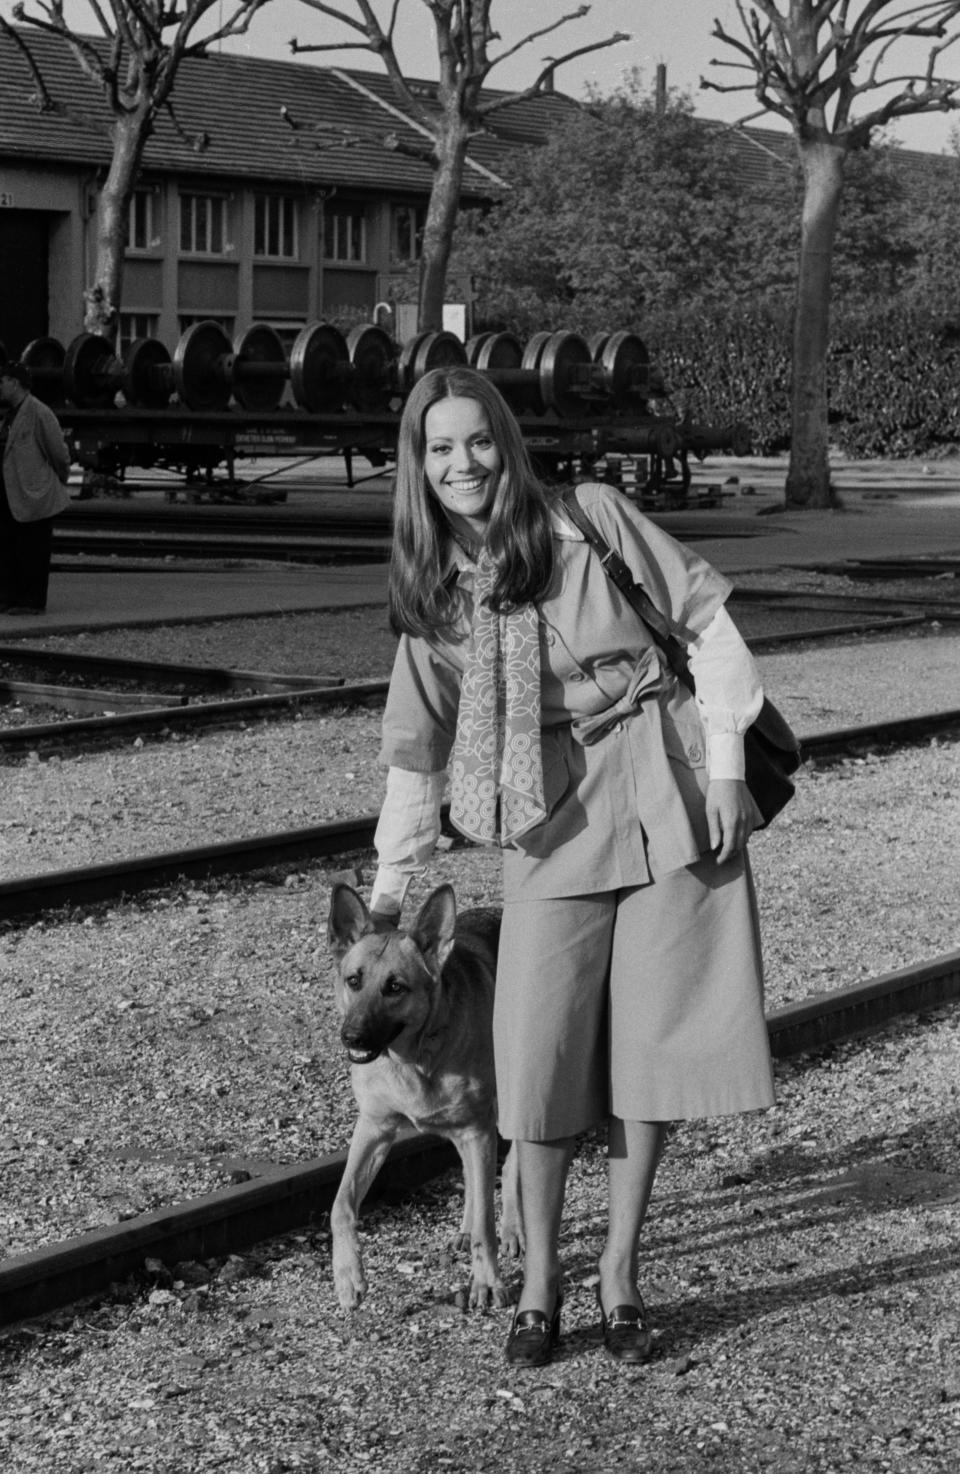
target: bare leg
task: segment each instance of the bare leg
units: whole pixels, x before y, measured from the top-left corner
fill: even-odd
[[[609,1123],[608,1168],[609,1219],[607,1239],[599,1260],[601,1300],[607,1313],[620,1304],[637,1305],[638,1242],[665,1139],[667,1122],[624,1121],[612,1116]]]
[[[519,1141],[515,1143],[518,1157],[525,1243],[524,1281],[518,1303],[518,1311],[538,1309],[550,1316],[553,1312],[560,1280],[558,1241],[567,1174],[573,1152],[574,1138],[564,1138],[546,1142]]]

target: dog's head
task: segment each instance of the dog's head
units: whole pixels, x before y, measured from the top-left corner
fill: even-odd
[[[402,1048],[403,1036],[418,1037],[431,1017],[440,990],[442,970],[453,945],[456,911],[453,889],[446,884],[429,895],[410,929],[377,929],[362,898],[347,884],[338,883],[333,887],[327,932],[329,945],[337,964],[336,1001],[342,1017],[341,1039],[353,1064],[369,1064],[392,1046]]]

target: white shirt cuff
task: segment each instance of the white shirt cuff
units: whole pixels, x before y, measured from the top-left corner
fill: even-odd
[[[708,773],[709,779],[728,779],[743,780],[745,776],[744,740],[742,734],[731,732],[717,732],[709,735],[707,745]]]

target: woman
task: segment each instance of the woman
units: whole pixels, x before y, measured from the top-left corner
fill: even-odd
[[[504,898],[494,1024],[500,1132],[517,1143],[526,1240],[523,1285],[505,1349],[509,1363],[532,1367],[549,1361],[559,1335],[562,1295],[558,1241],[567,1172],[577,1135],[608,1120],[609,1227],[599,1262],[598,1298],[604,1346],[618,1361],[635,1364],[649,1356],[651,1338],[637,1281],[638,1242],[668,1121],[765,1107],[773,1103],[755,903],[744,847],[759,816],[743,779],[743,732],[758,712],[763,696],[753,660],[722,607],[731,587],[715,570],[653,525],[618,492],[600,485],[577,487],[578,501],[689,647],[696,700],[660,661],[652,636],[612,583],[598,558],[532,473],[519,427],[496,388],[478,372],[458,367],[425,374],[407,399],[400,428],[389,608],[400,639],[383,723],[387,789],[376,837],[379,863],[371,904],[384,925],[397,919],[406,888],[434,848],[449,762],[452,820],[468,837],[502,847]]]

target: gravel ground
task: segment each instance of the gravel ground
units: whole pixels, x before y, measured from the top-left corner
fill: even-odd
[[[960,1023],[955,1009],[898,1025],[876,1038],[778,1068],[779,1105],[770,1113],[677,1130],[669,1144],[644,1238],[641,1277],[657,1338],[654,1358],[639,1372],[618,1368],[599,1350],[593,1291],[603,1205],[603,1143],[586,1138],[571,1176],[562,1243],[567,1302],[560,1355],[539,1373],[512,1373],[501,1360],[509,1312],[466,1317],[449,1303],[458,1272],[441,1246],[459,1211],[453,1173],[407,1202],[382,1206],[366,1217],[363,1234],[372,1293],[355,1316],[337,1310],[329,1278],[329,1243],[324,1224],[228,1260],[150,1270],[103,1301],[0,1333],[0,1442],[14,1474],[82,1474],[101,1469],[182,1474],[228,1469],[234,1474],[351,1474],[374,1467],[389,1474],[620,1471],[822,1474],[864,1469],[906,1474],[952,1474],[960,1463],[960,1279],[955,1245],[960,1225],[960,1133],[956,1079]]]
[[[135,738],[123,745],[62,758],[55,749],[7,755],[0,804],[1,867],[6,878],[334,820],[377,810],[382,794],[382,774],[378,766],[380,710],[373,705],[344,711],[315,709],[291,721],[259,722],[238,730]],[[763,654],[759,661],[767,687],[799,733],[810,733],[960,705],[960,632],[949,625],[938,631],[927,628],[892,639],[850,638],[825,648],[784,647],[780,652]],[[301,617],[300,644],[309,643],[303,625],[313,629],[331,664],[353,651],[364,675],[388,672],[388,657],[372,670],[363,655],[362,622],[329,615]],[[182,658],[184,638],[193,652],[195,633],[191,630],[127,632],[124,652],[150,658]],[[244,621],[246,667],[278,668],[276,638],[286,621]],[[239,650],[214,644],[214,632],[202,631],[211,643],[196,663],[242,664]],[[381,629],[379,612],[366,612],[371,642],[376,646]],[[228,621],[217,627],[223,639],[239,634]],[[168,643],[165,656],[154,656],[161,632]],[[168,644],[176,635],[181,640],[176,657]],[[118,653],[117,632],[112,632],[111,653]]]
[[[564,1245],[571,1327],[560,1361],[542,1377],[519,1379],[502,1366],[503,1313],[465,1322],[445,1298],[457,1275],[441,1248],[457,1213],[455,1173],[410,1203],[378,1209],[367,1221],[374,1295],[355,1319],[335,1309],[324,1224],[237,1260],[150,1274],[109,1300],[0,1335],[0,1444],[10,1469],[55,1474],[104,1468],[280,1474],[285,1470],[679,1469],[952,1471],[960,1465],[960,1322],[955,1248],[960,1190],[956,1009],[810,1061],[779,1066],[779,1106],[766,1116],[678,1129],[660,1179],[642,1278],[659,1332],[658,1358],[643,1374],[627,1377],[597,1354],[590,1285],[602,1213],[602,1142],[586,1140],[571,1187]],[[343,1145],[352,1117],[347,1072],[336,1044],[329,971],[320,947],[333,868],[322,864],[288,875],[178,890],[90,913],[61,913],[0,932],[3,978],[0,1235],[9,1255],[221,1186],[235,1173],[308,1158]],[[957,948],[956,837],[960,815],[957,742],[942,742],[805,773],[795,805],[753,844],[773,1005]],[[7,876],[375,810],[378,712],[364,710],[79,756],[8,761],[0,814]],[[958,637],[934,632],[888,641],[852,640],[825,651],[787,650],[761,659],[768,688],[802,731],[957,704]],[[192,627],[190,659],[281,670],[266,644],[288,621],[224,622],[201,653]],[[455,849],[438,855],[421,889],[452,879],[462,907],[496,898],[496,860],[481,851]],[[326,659],[363,661],[359,631],[327,616],[315,635]],[[121,653],[182,660],[135,633]],[[230,658],[222,641],[243,634],[244,656]]]
[[[61,912],[0,932],[0,952],[9,1004],[0,1035],[0,1057],[8,1095],[0,1110],[0,1161],[5,1183],[0,1238],[7,1255],[223,1186],[235,1170],[261,1171],[264,1159],[289,1163],[344,1146],[353,1110],[332,1003],[332,979],[322,944],[333,865],[320,864],[284,877],[182,889],[87,913]],[[954,874],[960,807],[960,744],[954,742],[845,763],[805,777],[794,805],[752,845],[767,955],[769,1007],[948,952],[960,944]],[[498,860],[488,852],[465,848],[437,855],[410,905],[445,878],[455,885],[461,907],[498,901]],[[357,856],[369,879],[369,856]]]

